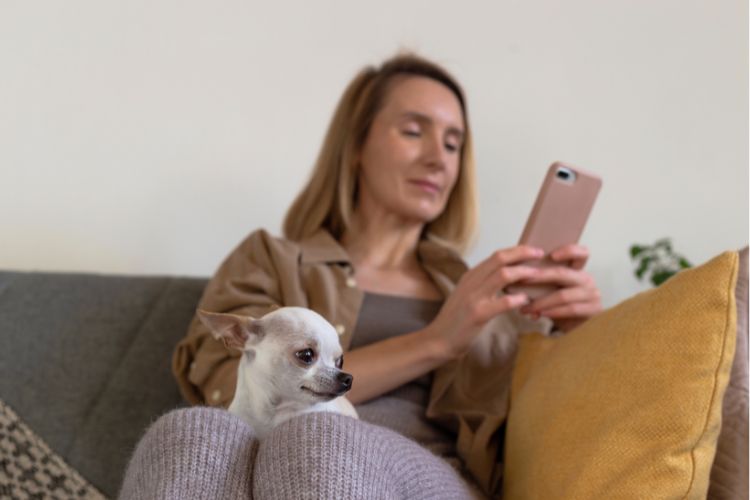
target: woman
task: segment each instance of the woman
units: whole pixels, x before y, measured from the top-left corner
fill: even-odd
[[[470,129],[462,89],[441,67],[410,55],[394,57],[378,68],[366,68],[350,83],[337,108],[310,181],[289,210],[284,225],[286,239],[276,238],[261,230],[250,235],[224,262],[206,289],[199,307],[206,310],[260,316],[278,306],[305,306],[317,311],[337,327],[345,352],[346,370],[354,376],[353,389],[346,395],[359,409],[363,419],[389,426],[420,441],[447,457],[457,454],[485,492],[496,493],[500,484],[501,425],[506,415],[514,336],[524,329],[550,329],[548,325],[528,320],[542,316],[554,321],[557,330],[567,331],[600,311],[599,293],[591,277],[582,269],[589,255],[584,247],[573,245],[556,250],[550,257],[562,265],[540,270],[527,264],[544,256],[542,250],[520,246],[498,251],[469,270],[458,254],[467,247],[475,227],[474,169]],[[233,397],[237,360],[194,319],[187,337],[176,348],[173,367],[183,395],[191,402],[225,407]],[[519,282],[557,284],[561,289],[532,303],[524,294],[502,294],[504,287]]]

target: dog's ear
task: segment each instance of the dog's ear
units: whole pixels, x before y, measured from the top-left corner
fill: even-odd
[[[226,347],[240,350],[244,350],[247,342],[258,340],[260,336],[259,326],[254,318],[248,316],[244,316],[222,313],[214,313],[201,310],[197,310],[197,314],[202,323],[208,328],[217,340],[222,340]]]

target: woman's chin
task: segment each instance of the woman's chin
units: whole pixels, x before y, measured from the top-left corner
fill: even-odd
[[[425,225],[437,219],[443,212],[444,207],[435,203],[405,203],[398,206],[394,206],[388,211],[401,219],[401,224],[410,226],[413,225]]]
[[[412,208],[411,212],[411,216],[416,220],[423,224],[426,224],[431,222],[438,218],[443,212],[444,208],[442,205],[437,205],[432,203],[430,204],[421,204]]]
[[[432,222],[438,218],[440,214],[430,213],[432,214],[412,214],[408,216],[404,217],[404,225],[424,226]]]

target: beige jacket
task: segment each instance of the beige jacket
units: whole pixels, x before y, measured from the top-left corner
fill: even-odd
[[[278,306],[300,306],[315,310],[336,327],[344,350],[348,350],[364,293],[356,286],[352,264],[346,252],[328,232],[322,230],[306,240],[295,242],[273,237],[263,229],[249,235],[224,261],[205,289],[199,308],[215,312],[229,312],[259,317]],[[539,322],[531,323],[518,314],[507,313],[492,321],[476,340],[468,354],[437,369],[434,374],[429,404],[426,413],[428,418],[456,433],[458,453],[481,486],[488,492],[496,491],[501,473],[497,432],[507,415],[510,383],[515,342],[510,340],[520,331],[548,329],[548,325]],[[228,351],[221,342],[216,341],[198,319],[194,317],[187,335],[177,346],[173,358],[173,371],[183,395],[190,403],[228,406],[234,394],[239,353]],[[422,240],[418,247],[418,256],[426,271],[444,295],[448,296],[467,267],[463,260],[452,250],[431,240]]]

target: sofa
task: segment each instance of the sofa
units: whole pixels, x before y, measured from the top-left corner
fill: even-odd
[[[7,408],[5,428],[0,419],[0,433],[21,428],[39,442],[34,445],[63,460],[57,465],[70,474],[80,474],[79,494],[93,498],[116,496],[129,458],[145,429],[159,416],[184,404],[170,372],[172,348],[185,333],[206,282],[202,279],[190,278],[0,271],[0,399]],[[57,469],[58,485],[44,475],[56,477],[45,468],[29,466],[28,476],[40,486],[60,488],[62,473]],[[7,475],[9,463],[0,450],[0,497],[11,496],[11,489],[2,490],[3,466]],[[745,250],[745,268],[739,275],[747,291],[747,254]],[[747,427],[747,382],[744,386],[744,418]],[[69,481],[66,492],[75,489]],[[746,295],[742,307],[747,310]],[[747,338],[747,330],[739,333]]]
[[[55,452],[105,496],[116,497],[128,459],[145,428],[160,414],[184,404],[171,374],[171,351],[185,333],[205,284],[205,279],[24,272],[0,272],[0,398]]]

